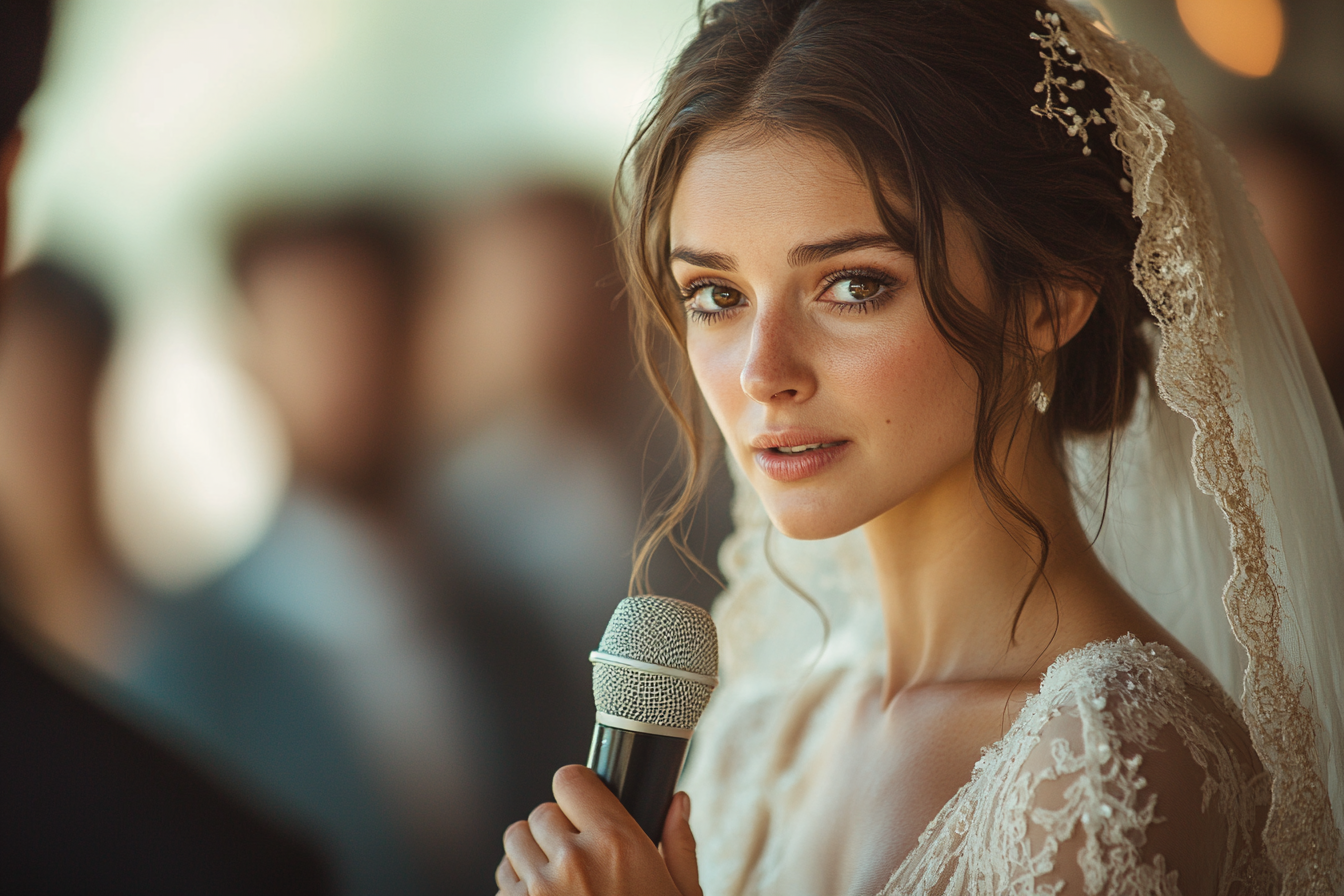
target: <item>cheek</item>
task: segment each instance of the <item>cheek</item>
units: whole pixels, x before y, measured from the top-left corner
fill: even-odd
[[[715,332],[711,329],[691,327],[687,341],[687,352],[692,372],[714,418],[726,435],[732,433],[732,423],[750,401],[741,386],[741,374],[747,348],[727,332]]]
[[[844,418],[854,421],[861,447],[874,464],[865,475],[873,482],[884,479],[896,490],[895,501],[939,477],[947,468],[963,459],[973,446],[976,382],[973,371],[946,343],[923,314],[916,314],[834,348],[829,366],[830,394],[844,409]]]

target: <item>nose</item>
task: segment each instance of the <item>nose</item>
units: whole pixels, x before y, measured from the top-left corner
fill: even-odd
[[[784,402],[798,403],[809,399],[816,391],[815,373],[808,359],[806,336],[799,321],[795,320],[788,307],[780,303],[758,310],[752,324],[751,341],[740,376],[741,387],[750,398],[762,405]]]

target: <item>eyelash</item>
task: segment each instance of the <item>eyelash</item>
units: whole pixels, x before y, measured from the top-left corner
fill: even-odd
[[[688,284],[680,290],[683,303],[690,318],[695,321],[705,323],[711,323],[738,309],[732,308],[717,312],[710,312],[690,307],[689,303],[696,293],[701,289],[708,286],[718,286],[737,291],[734,287],[724,281],[712,278],[700,278]]]
[[[902,280],[880,271],[866,268],[849,268],[832,273],[822,280],[823,293],[846,279],[862,278],[877,281],[883,288],[883,292],[876,298],[861,302],[829,302],[838,313],[868,313],[882,307],[903,284]],[[689,303],[697,291],[707,286],[719,286],[730,289],[737,289],[726,282],[713,278],[698,278],[680,289],[680,294],[689,316],[694,321],[711,324],[738,309],[734,308],[713,312],[689,307]]]
[[[827,276],[823,281],[824,291],[828,291],[838,283],[848,279],[862,278],[875,281],[884,289],[877,297],[861,302],[830,302],[839,313],[867,313],[877,310],[886,304],[903,284],[901,280],[881,271],[867,268],[852,268],[839,271]]]

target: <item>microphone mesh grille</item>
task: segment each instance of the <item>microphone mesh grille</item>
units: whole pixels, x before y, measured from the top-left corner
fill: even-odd
[[[691,603],[663,597],[638,596],[623,599],[614,612],[598,647],[601,652],[645,663],[665,666],[712,677],[717,676],[718,662],[717,631],[708,613]],[[713,691],[709,685],[664,675],[597,663],[593,670],[594,697],[597,711],[645,723],[683,729],[694,728]]]

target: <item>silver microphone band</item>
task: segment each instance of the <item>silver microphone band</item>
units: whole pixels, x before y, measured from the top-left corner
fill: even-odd
[[[711,688],[717,687],[719,678],[676,668],[648,663],[598,651],[592,651],[589,658],[591,663],[627,668],[652,674],[695,682]]]
[[[622,729],[627,731],[688,739],[692,737],[694,729],[675,728],[636,721],[612,715],[598,711],[596,715],[596,722],[607,727]]]

